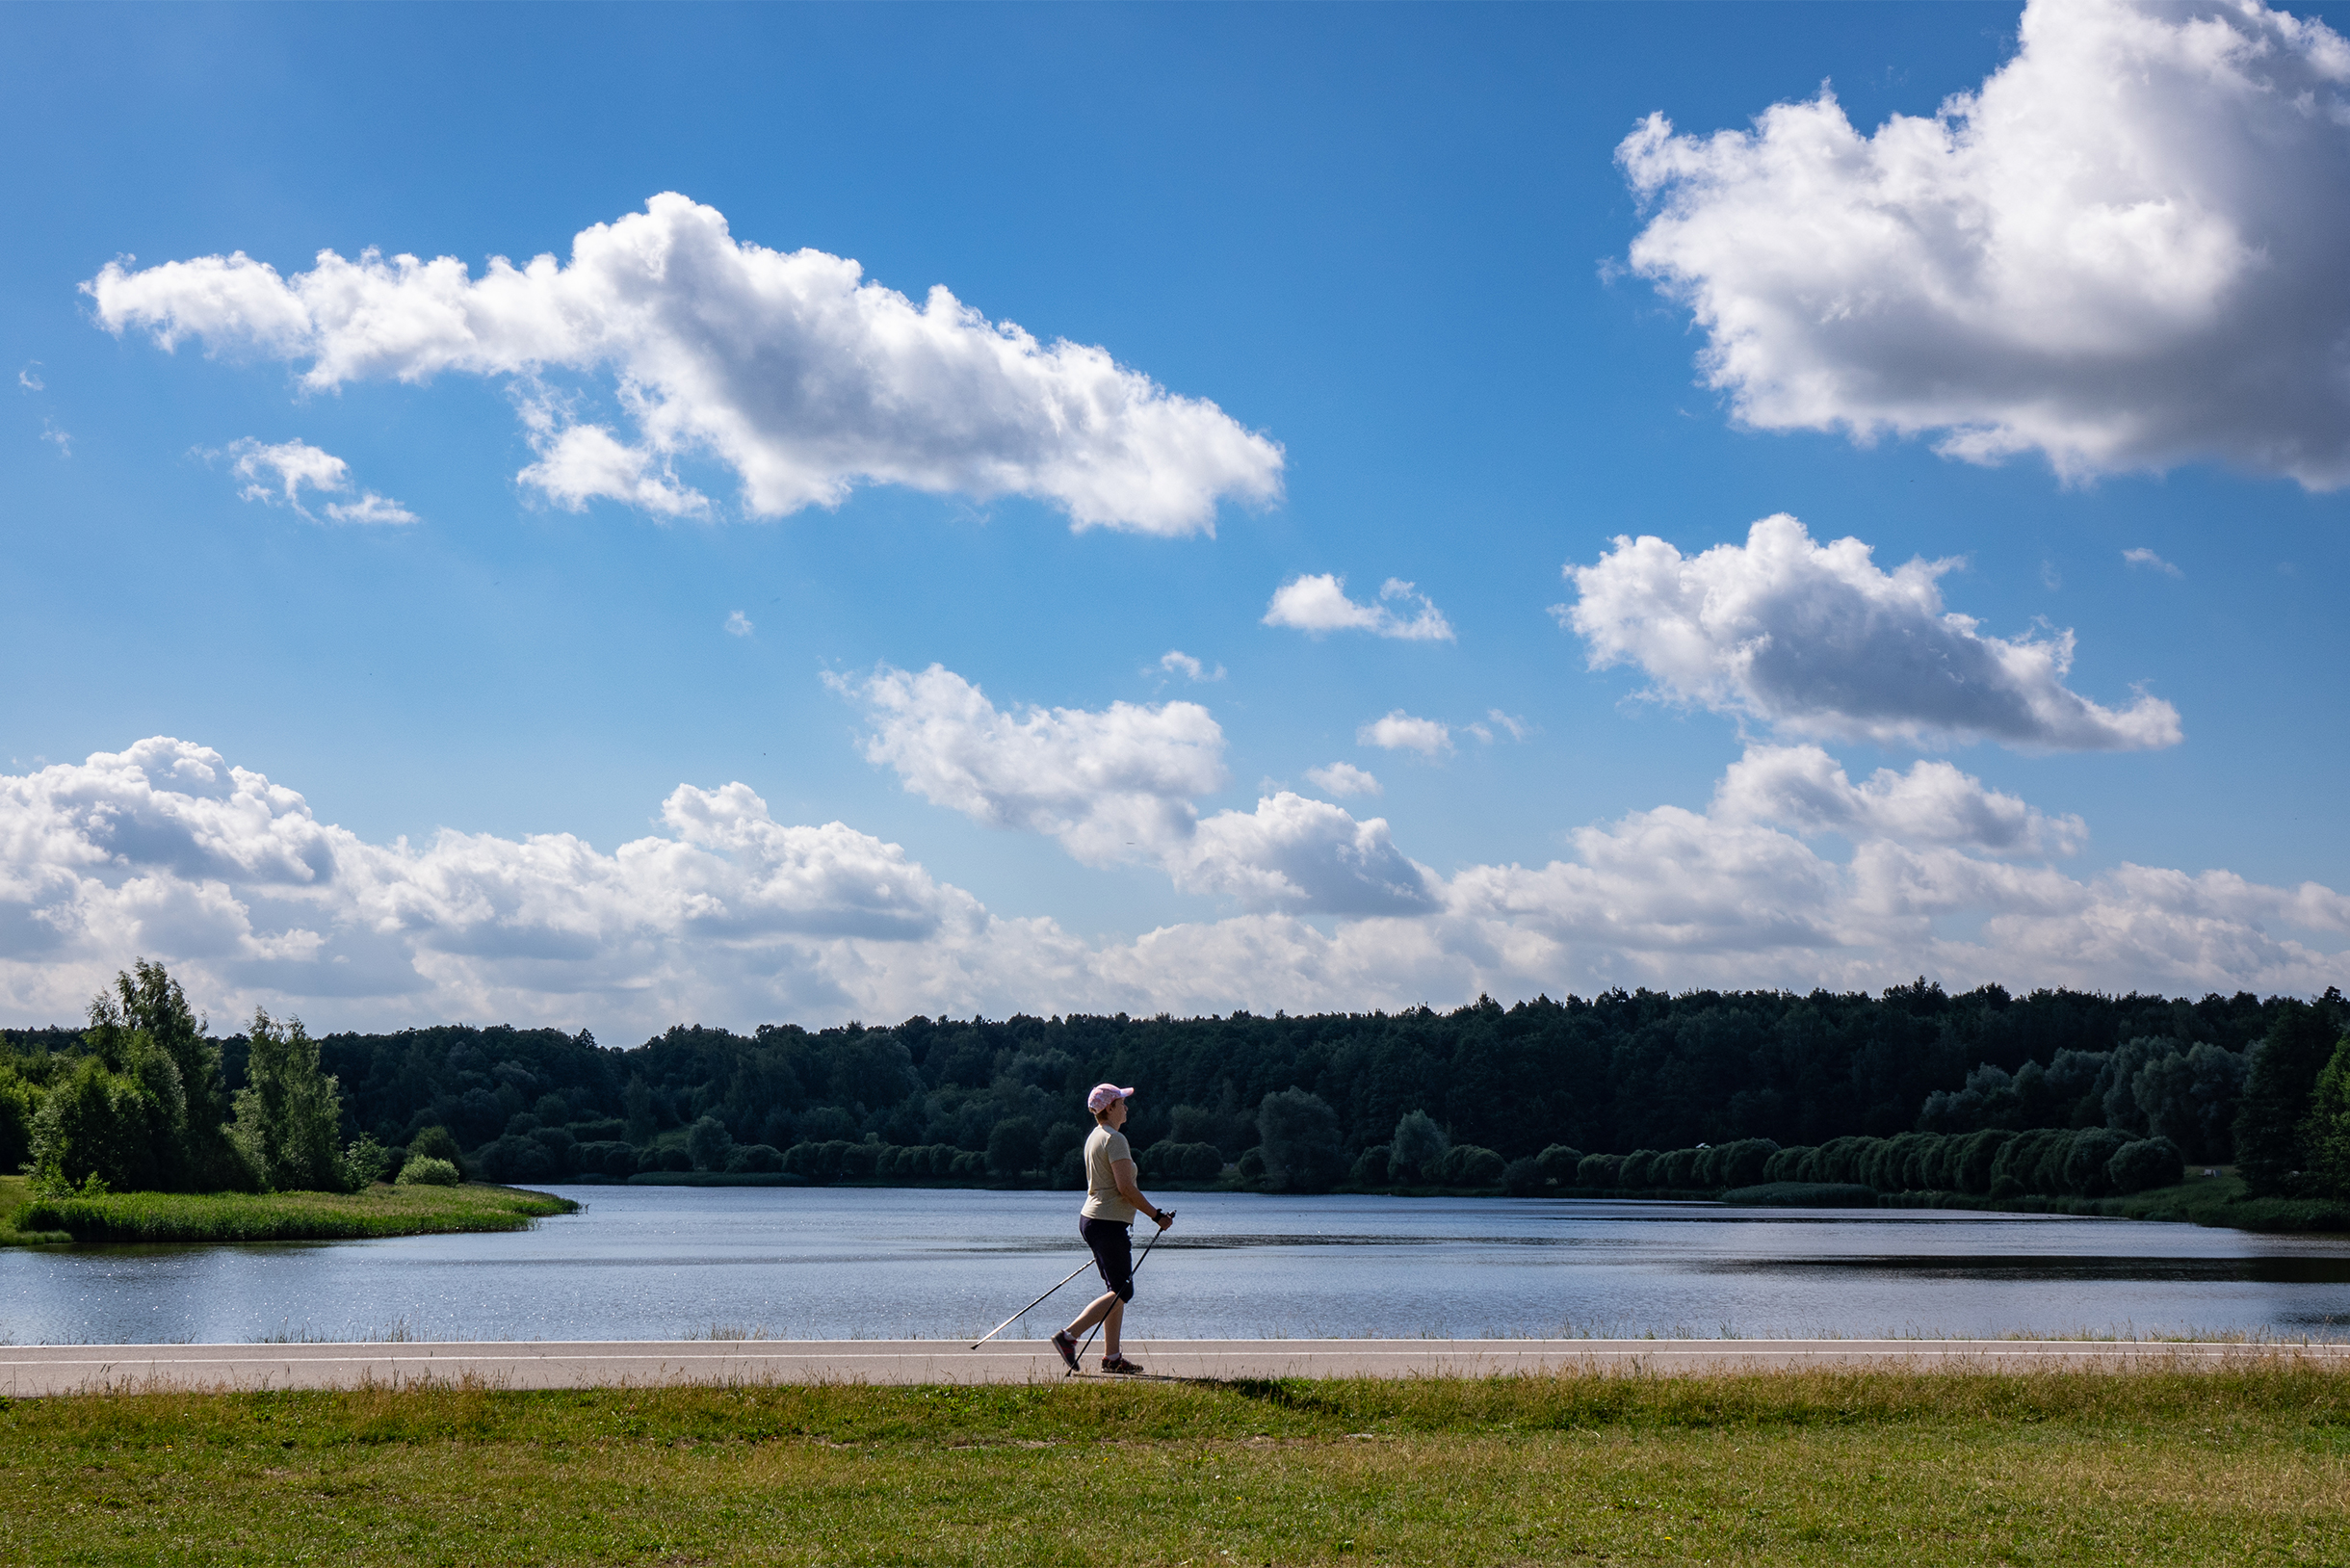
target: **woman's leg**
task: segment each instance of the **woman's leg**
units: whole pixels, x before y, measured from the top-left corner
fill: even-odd
[[[1106,1361],[1118,1361],[1124,1303],[1133,1294],[1130,1228],[1122,1223],[1081,1218],[1080,1234],[1093,1253],[1108,1291],[1092,1302],[1063,1332],[1063,1339],[1073,1341],[1099,1322],[1105,1325],[1104,1353]],[[1072,1346],[1061,1345],[1060,1353],[1066,1358],[1073,1354]]]
[[[1121,1298],[1113,1292],[1108,1292],[1091,1302],[1062,1332],[1073,1338],[1078,1338],[1096,1324],[1109,1319],[1114,1321],[1119,1315],[1123,1305]],[[1110,1331],[1110,1344],[1115,1345],[1115,1328]]]

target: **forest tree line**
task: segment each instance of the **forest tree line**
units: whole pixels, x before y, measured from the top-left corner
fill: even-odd
[[[1734,1145],[1743,1161],[1844,1172],[1861,1144],[1901,1143],[1899,1179],[1975,1180],[1957,1148],[1981,1134],[2063,1133],[2068,1153],[2159,1143],[2179,1162],[2237,1164],[2258,1191],[2350,1190],[2350,1067],[2342,999],[2113,996],[2050,989],[2017,997],[1995,985],[1954,995],[1924,980],[1876,994],[1642,991],[1378,1014],[914,1019],[891,1027],[766,1025],[745,1033],[683,1024],[630,1049],[605,1048],[587,1032],[462,1025],[314,1037],[265,1016],[239,1035],[201,1036],[161,967],[142,964],[95,1006],[88,1028],[9,1032],[0,1073],[0,1169],[23,1163],[121,1186],[285,1185],[300,1167],[323,1186],[429,1151],[490,1179],[527,1182],[675,1169],[795,1172],[810,1180],[1068,1181],[1084,1132],[1084,1092],[1101,1080],[1138,1085],[1128,1133],[1151,1180],[1232,1179],[1302,1189],[1333,1186],[1592,1187],[1584,1162],[1601,1157],[1608,1189],[1704,1189],[1734,1182],[1659,1180],[1656,1162],[1677,1153],[1715,1179]]]

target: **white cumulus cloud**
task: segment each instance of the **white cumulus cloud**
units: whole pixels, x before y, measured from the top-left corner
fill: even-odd
[[[1817,746],[1755,745],[1730,769],[1716,790],[1710,816],[1725,823],[1771,822],[1801,833],[1837,832],[1854,839],[1885,839],[1910,845],[1951,846],[2001,855],[2073,854],[2086,838],[2086,824],[2076,816],[2050,818],[2016,797],[1989,789],[1946,761],[1919,760],[1904,773],[1882,769],[1857,787],[1835,760]]]
[[[605,854],[567,833],[511,839],[444,830],[427,844],[374,845],[316,818],[302,797],[199,745],[158,736],[126,749],[0,780],[0,993],[13,1012],[64,1006],[65,994],[141,952],[191,966],[241,1008],[258,998],[374,999],[375,1016],[479,1015],[483,1007],[631,1016],[692,1008],[703,985],[751,983],[761,970],[808,980],[810,964],[855,963],[860,945],[966,938],[984,920],[969,896],[939,886],[900,849],[835,823],[817,827],[777,824],[746,786],[678,787],[662,809],[669,836],[641,839]]]
[[[1382,586],[1378,603],[1358,603],[1345,596],[1342,575],[1301,575],[1282,585],[1273,595],[1262,624],[1303,630],[1317,637],[1338,630],[1363,630],[1384,638],[1410,640],[1453,640],[1455,634],[1444,614],[1409,582],[1392,578]]]
[[[1415,717],[1399,708],[1357,729],[1357,743],[1391,750],[1411,750],[1430,759],[1449,752],[1452,748],[1449,727],[1442,721]]]
[[[2184,574],[2181,569],[2151,549],[2143,547],[2134,547],[2122,551],[2123,558],[2127,563],[2158,571],[2174,578],[2183,578]]]
[[[1190,842],[1165,857],[1176,885],[1186,891],[1229,896],[1250,908],[1285,908],[1345,915],[1402,915],[1433,908],[1429,876],[1396,847],[1387,822],[1379,817],[1359,822],[1340,807],[1284,791],[1259,800],[1253,813],[1225,810],[1200,822]]]
[[[1896,116],[1864,138],[1830,93],[1767,109],[1748,130],[1691,137],[1653,115],[1619,145],[1618,163],[1656,214],[1632,246],[1631,265],[1688,307],[1709,337],[1701,367],[1745,424],[1763,429],[1939,433],[1943,453],[1980,461],[2036,449],[2069,477],[2213,458],[2325,489],[2350,483],[2350,302],[2337,284],[2350,235],[2350,45],[2324,25],[2246,0],[2184,7],[2124,0],[2029,0],[2013,59],[1930,118]]]
[[[1172,649],[1161,656],[1154,666],[1144,669],[1145,674],[1178,675],[1192,683],[1221,681],[1227,673],[1220,664],[1211,671],[1200,659],[1177,649]]]
[[[1622,537],[1596,564],[1564,569],[1580,596],[1560,617],[1585,640],[1594,668],[1634,663],[1651,677],[1659,695],[1761,719],[1792,732],[1882,740],[1986,739],[2035,749],[2133,749],[2173,745],[2182,737],[2176,708],[2148,694],[2120,709],[2101,706],[2065,686],[2075,648],[2071,632],[2010,640],[1985,635],[1976,620],[1944,608],[1938,580],[1957,562],[1914,561],[1886,573],[1874,564],[1869,547],[1854,537],[1815,544],[1799,521],[1782,513],[1754,523],[1744,545],[1721,544],[1690,558],[1657,536]]]
[[[1248,912],[1089,943],[1044,919],[1000,919],[893,846],[841,823],[785,824],[746,785],[678,786],[660,806],[660,831],[606,851],[561,830],[512,838],[445,829],[425,842],[371,843],[317,815],[304,796],[199,745],[159,737],[85,760],[0,777],[0,1015],[13,1025],[71,1021],[111,973],[141,954],[167,962],[218,1021],[264,1005],[326,1028],[385,1028],[463,1018],[591,1027],[616,1044],[681,1021],[821,1023],[951,1013],[1386,1009],[1641,985],[1873,989],[1925,973],[1957,989],[1985,981],[2168,992],[2317,991],[2340,977],[2350,900],[2317,883],[2267,887],[2232,874],[2122,865],[2080,878],[2031,860],[2079,842],[2076,821],[2047,816],[1936,761],[1854,783],[1816,747],[1755,747],[1722,778],[1705,813],[1664,805],[1574,831],[1569,855],[1539,865],[1471,865],[1443,879],[1402,858],[1380,823],[1286,793],[1207,818],[1162,847],[1162,862],[1187,887],[1234,899]],[[1062,721],[1013,745],[1099,752],[1101,730]],[[1132,770],[1129,788],[1183,788],[1182,734],[1173,760]],[[966,789],[983,811],[998,770],[965,759]],[[1006,801],[1005,816],[1072,808]],[[1813,844],[1831,835],[1850,849],[1840,861]]]
[[[649,445],[630,446],[602,425],[562,424],[549,401],[526,398],[519,411],[537,460],[517,473],[518,482],[535,488],[555,505],[577,513],[592,500],[610,499],[668,518],[707,515],[711,508],[707,497],[676,477],[673,454],[659,453]]]
[[[1346,762],[1341,761],[1307,771],[1306,777],[1318,787],[1330,794],[1345,797],[1363,795],[1377,796],[1383,794],[1383,787],[1372,773]]]
[[[1104,710],[1058,709],[999,710],[979,687],[936,665],[917,673],[884,666],[860,681],[832,678],[832,685],[862,707],[872,726],[863,746],[867,760],[897,771],[908,791],[991,825],[1040,832],[1058,839],[1077,859],[1095,866],[1149,857],[1162,846],[1188,838],[1194,817],[1190,799],[1221,790],[1227,781],[1222,730],[1205,706],[1182,700],[1148,706],[1116,701]]]
[[[350,484],[347,461],[300,440],[267,445],[249,436],[229,445],[233,473],[248,482],[240,493],[244,499],[270,502],[281,499],[285,505],[300,510],[300,490],[303,485],[329,492],[343,490]]]
[[[417,515],[397,502],[373,492],[363,492],[356,501],[345,503],[329,502],[323,508],[329,518],[337,522],[357,525],[401,525],[417,522]]]
[[[285,505],[306,518],[314,517],[302,502],[302,488],[337,495],[352,488],[347,461],[299,439],[270,445],[249,437],[233,442],[226,450],[234,475],[248,482],[239,492],[244,500]],[[362,491],[354,501],[326,503],[324,509],[332,521],[354,525],[405,524],[417,521],[416,515],[397,502],[371,491]]]
[[[723,623],[723,629],[730,635],[741,638],[751,637],[755,631],[755,624],[744,611],[736,610],[730,613]]]
[[[1426,902],[1421,871],[1396,849],[1384,820],[1356,821],[1339,808],[1283,792],[1260,800],[1251,814],[1228,810],[1203,819],[1195,802],[1227,783],[1223,731],[1206,708],[1187,701],[1145,706],[1116,701],[1104,710],[1058,708],[1005,712],[960,675],[935,666],[918,674],[885,666],[860,681],[834,680],[835,689],[861,704],[872,725],[863,748],[869,760],[896,771],[909,791],[983,823],[1051,835],[1084,864],[1155,863],[1184,891],[1233,898],[1249,907],[1290,907],[1339,913],[1420,908]]]
[[[374,378],[423,383],[445,372],[509,379],[525,390],[525,423],[540,457],[521,477],[565,507],[602,495],[669,516],[697,511],[707,503],[671,472],[677,458],[708,457],[735,473],[746,510],[766,517],[840,502],[861,482],[978,497],[1033,495],[1062,508],[1076,524],[1173,536],[1213,531],[1218,502],[1269,503],[1281,494],[1282,449],[1206,401],[1172,393],[1093,346],[1040,341],[1013,324],[990,322],[938,286],[921,303],[864,278],[857,262],[812,249],[785,252],[736,241],[719,212],[672,193],[653,196],[644,210],[578,233],[567,265],[545,253],[519,267],[495,256],[478,278],[457,258],[320,252],[312,270],[287,276],[239,251],[144,268],[112,262],[84,286],[108,330],[146,329],[167,350],[192,338],[216,351],[304,363],[301,384],[316,391]],[[636,429],[627,439],[601,425],[569,423],[530,389],[553,371],[608,378]]]

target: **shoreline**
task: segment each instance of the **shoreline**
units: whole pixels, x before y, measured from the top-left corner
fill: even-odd
[[[542,1191],[480,1184],[446,1187],[369,1187],[357,1192],[192,1193],[135,1192],[31,1197],[24,1178],[0,1179],[0,1245],[214,1244],[356,1240],[434,1234],[491,1233],[527,1229],[539,1218],[579,1212],[579,1202]]]
[[[1515,1194],[1496,1189],[1340,1185],[1321,1192],[1292,1192],[1231,1182],[1151,1182],[1152,1189],[1169,1194],[1218,1192],[1301,1199],[1328,1196],[1709,1204],[1732,1208],[1771,1207],[1848,1210],[1947,1210],[2024,1215],[2066,1215],[2181,1223],[2264,1235],[2350,1235],[2350,1203],[2327,1199],[2250,1196],[2231,1166],[2212,1176],[2195,1176],[2174,1186],[2122,1196],[2088,1197],[2020,1194],[2000,1198],[1950,1191],[1880,1192],[1855,1184],[1770,1184],[1735,1189],[1555,1189]],[[1039,1180],[974,1182],[953,1178],[854,1177],[814,1182],[791,1173],[659,1172],[627,1177],[578,1176],[552,1183],[560,1187],[779,1187],[842,1189],[909,1189],[1010,1192],[1063,1190]]]
[[[355,1193],[127,1193],[33,1199],[24,1177],[0,1179],[0,1246],[315,1241],[449,1233],[489,1233],[529,1228],[536,1219],[580,1212],[581,1202],[537,1189],[476,1183],[448,1188],[374,1186]],[[1990,1196],[1940,1191],[1883,1193],[1858,1186],[1776,1184],[1728,1190],[1572,1189],[1515,1194],[1488,1189],[1342,1186],[1320,1193],[1287,1192],[1227,1182],[1154,1183],[1167,1195],[1216,1192],[1308,1200],[1327,1196],[1632,1203],[1838,1211],[1945,1210],[1987,1215],[2059,1215],[2193,1224],[2255,1235],[2335,1236],[2350,1232],[2350,1207],[2331,1200],[2249,1197],[2232,1171],[2124,1197]],[[1058,1192],[1041,1182],[971,1183],[951,1178],[853,1178],[819,1183],[785,1173],[658,1172],[620,1178],[588,1176],[556,1181],[558,1187],[755,1188]]]

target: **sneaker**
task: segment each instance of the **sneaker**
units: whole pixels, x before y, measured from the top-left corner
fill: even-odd
[[[1100,1369],[1104,1373],[1122,1374],[1133,1374],[1141,1373],[1145,1369],[1121,1355],[1116,1356],[1106,1356],[1101,1363]]]
[[[1064,1331],[1056,1331],[1050,1341],[1070,1372],[1076,1372],[1079,1366],[1077,1342]]]

